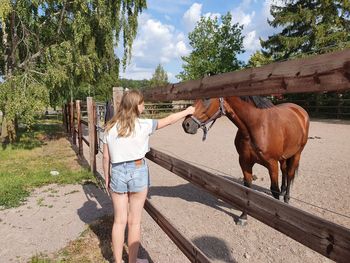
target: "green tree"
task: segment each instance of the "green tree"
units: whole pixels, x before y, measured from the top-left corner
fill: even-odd
[[[238,24],[232,24],[232,14],[228,13],[221,18],[221,24],[217,18],[214,19],[202,17],[194,29],[189,35],[190,44],[193,49],[189,56],[181,57],[185,63],[183,66],[183,70],[177,77],[183,80],[188,80],[201,78],[206,75],[212,74],[216,74],[233,71],[242,68],[243,62],[238,60],[237,55],[244,52],[243,47],[243,40],[242,31],[243,27]]]
[[[339,49],[343,47],[350,47],[350,1],[308,0],[286,0],[283,6],[272,5],[270,12],[273,17],[269,24],[275,28],[280,27],[282,28],[281,32],[268,37],[267,41],[261,40],[261,44],[264,49],[264,53],[272,56],[274,60],[282,60],[287,59],[293,56],[304,56],[311,53],[318,54]]]
[[[168,76],[166,72],[160,63],[155,70],[155,71],[151,79],[150,80],[150,87],[155,87],[167,85],[169,83],[168,80]]]
[[[109,75],[117,76],[120,62],[125,67],[131,55],[131,47],[137,31],[137,17],[146,6],[146,0],[120,0],[110,1],[92,0],[88,1],[82,0],[69,1],[65,0],[37,0],[29,1],[1,0],[0,11],[0,35],[1,39],[0,54],[0,75],[4,76],[4,83],[0,85],[0,109],[4,114],[7,120],[5,124],[13,130],[16,117],[20,118],[24,123],[29,124],[33,119],[34,113],[46,104],[56,105],[74,98],[83,98],[87,95],[95,95],[101,88],[98,83],[108,83]],[[122,58],[116,57],[114,50],[122,34],[124,53]]]
[[[252,54],[248,62],[247,67],[258,67],[272,63],[273,61],[271,57],[262,53],[261,51],[257,51],[253,54]]]

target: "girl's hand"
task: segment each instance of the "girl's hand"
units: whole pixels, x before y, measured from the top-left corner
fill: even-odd
[[[107,191],[109,191],[110,185],[110,176],[107,176],[107,178],[105,178],[105,187]]]
[[[188,115],[190,115],[194,114],[195,110],[195,107],[191,106],[189,106],[186,110]]]

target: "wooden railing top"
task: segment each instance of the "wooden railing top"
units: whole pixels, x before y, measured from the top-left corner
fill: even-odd
[[[165,86],[144,90],[144,96],[146,101],[159,101],[189,99],[193,99],[211,97],[219,97],[253,95],[262,95],[292,93],[307,92],[341,91],[346,90],[350,90],[350,48],[345,50],[311,57],[281,62],[272,63],[263,67],[246,69],[203,78]]]

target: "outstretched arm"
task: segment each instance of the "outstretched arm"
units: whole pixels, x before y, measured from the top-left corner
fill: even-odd
[[[195,109],[193,106],[191,106],[186,109],[182,111],[175,113],[171,114],[168,116],[164,118],[158,120],[157,130],[158,129],[160,129],[172,124],[176,123],[179,120],[187,116],[187,115],[191,115],[194,113]]]

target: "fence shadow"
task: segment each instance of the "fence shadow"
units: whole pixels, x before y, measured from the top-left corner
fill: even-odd
[[[219,260],[223,262],[234,263],[238,262],[237,260],[232,257],[231,252],[225,241],[216,237],[210,236],[202,236],[192,240],[195,245],[200,249],[205,252],[206,256],[212,260]]]
[[[150,186],[149,197],[151,200],[152,196],[160,196],[167,197],[180,198],[189,202],[196,202],[213,208],[225,213],[230,216],[235,220],[236,220],[240,217],[222,208],[232,208],[232,206],[218,199],[203,191],[201,191],[195,187],[190,183],[180,185],[174,186]]]

